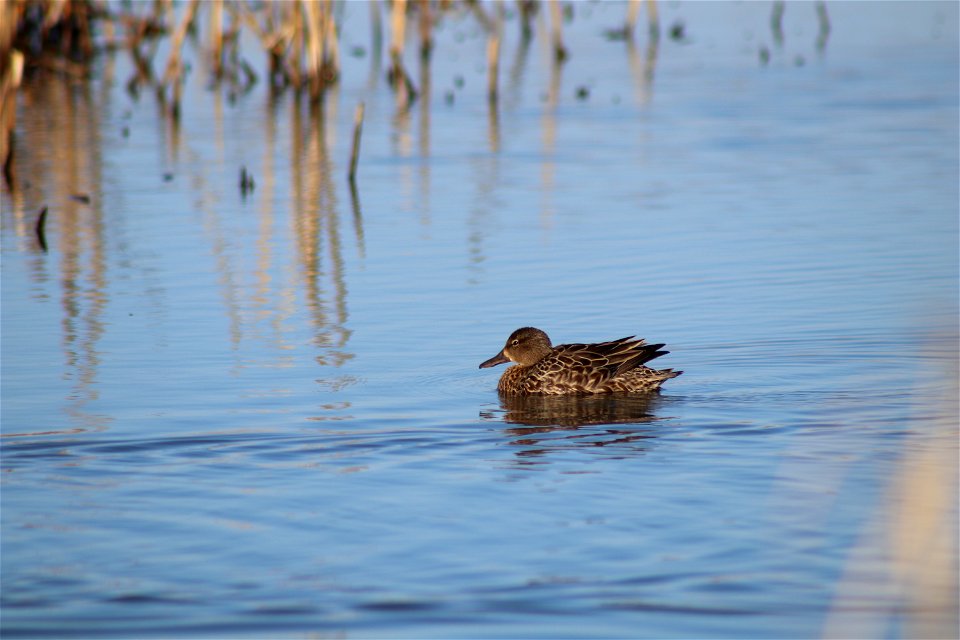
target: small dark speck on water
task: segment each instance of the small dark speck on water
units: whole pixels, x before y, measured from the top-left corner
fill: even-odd
[[[589,89],[585,86],[579,86],[576,91],[576,98],[580,100],[586,100],[589,96]]]
[[[762,46],[759,51],[759,58],[761,65],[765,66],[769,63],[770,59],[770,50],[766,46]]]
[[[360,58],[364,57],[366,54],[366,49],[362,46],[355,46],[351,48],[351,54],[353,57]]]
[[[125,138],[129,137],[130,133],[130,131],[129,127],[125,126],[122,129],[121,133],[124,138]]]
[[[670,28],[669,32],[669,36],[672,40],[679,41],[684,40],[686,36],[685,31],[685,26],[683,22],[677,20]]]
[[[444,97],[445,99],[446,104],[451,105],[454,103],[455,96],[453,91],[452,90],[446,92]]]
[[[245,166],[241,167],[239,186],[241,194],[244,198],[255,189],[255,182],[252,174],[248,173]]]
[[[463,88],[465,82],[463,76],[461,75],[457,75],[454,79],[454,84],[457,89]]]
[[[163,181],[165,182],[169,182],[173,180],[174,176],[174,174],[170,172],[167,172],[163,174]]]
[[[89,204],[91,201],[90,195],[83,193],[71,194],[70,199],[84,204]]]

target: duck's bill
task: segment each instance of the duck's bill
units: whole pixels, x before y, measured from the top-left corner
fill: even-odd
[[[489,359],[480,364],[478,368],[486,368],[509,362],[509,359],[501,352]]]

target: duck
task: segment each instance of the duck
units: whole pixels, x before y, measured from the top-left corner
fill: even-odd
[[[684,373],[671,369],[656,370],[644,364],[669,352],[661,349],[665,344],[649,344],[644,340],[630,336],[612,341],[596,343],[576,343],[553,346],[547,333],[534,327],[522,327],[511,334],[500,352],[478,366],[482,369],[510,362],[517,363],[507,368],[498,382],[498,392],[503,395],[575,395],[641,392],[657,392],[665,381]]]

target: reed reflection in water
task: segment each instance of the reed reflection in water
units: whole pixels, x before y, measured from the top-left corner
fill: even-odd
[[[61,308],[59,325],[63,378],[70,381],[65,408],[80,430],[103,429],[115,420],[107,413],[84,407],[117,390],[104,386],[101,368],[127,366],[126,359],[139,360],[140,367],[127,373],[128,379],[153,377],[200,354],[177,353],[188,345],[179,336],[203,334],[204,349],[211,349],[209,376],[219,376],[213,361],[225,357],[234,363],[225,370],[234,377],[245,371],[293,366],[306,329],[315,365],[338,368],[351,359],[347,282],[344,238],[363,257],[363,220],[359,193],[354,192],[347,212],[333,184],[328,105],[291,96],[268,100],[262,122],[262,143],[247,160],[259,189],[243,199],[235,189],[241,162],[230,159],[236,144],[222,94],[210,92],[211,110],[198,119],[209,132],[201,139],[174,118],[150,118],[151,107],[163,115],[163,105],[147,103],[117,116],[116,58],[106,56],[97,81],[77,83],[61,77],[33,76],[21,87],[21,139],[15,179],[4,192],[3,225],[29,257],[30,296],[40,301],[58,299]],[[40,208],[49,208],[46,226],[49,253],[44,254],[34,231]],[[318,385],[335,390],[351,383],[352,378],[323,369]],[[128,342],[125,359],[104,359],[103,340]],[[178,396],[160,391],[165,383],[150,381],[168,403]],[[123,164],[109,154],[104,149],[111,146],[122,149]],[[27,362],[10,360],[11,370],[29,371]],[[341,214],[352,217],[352,229],[341,229]],[[308,325],[294,319],[302,309]],[[249,211],[255,211],[256,224],[249,224]],[[136,330],[121,319],[143,324]],[[203,312],[212,322],[196,322]],[[276,388],[270,393],[284,395],[290,391]]]
[[[178,122],[147,90],[137,98],[124,93],[124,54],[108,55],[85,87],[57,75],[30,76],[21,95],[19,185],[3,195],[4,322],[3,359],[4,635],[89,636],[287,634],[517,637],[534,633],[604,637],[726,637],[899,635],[905,610],[888,586],[869,592],[886,566],[880,543],[852,551],[897,457],[925,442],[949,459],[916,458],[917,469],[943,468],[924,489],[905,483],[879,530],[904,538],[900,565],[956,567],[955,528],[942,536],[922,523],[956,522],[956,379],[931,370],[932,356],[917,356],[923,326],[955,325],[956,152],[939,150],[956,131],[955,75],[941,69],[943,46],[919,48],[929,67],[884,53],[890,41],[873,35],[868,53],[844,44],[869,28],[848,7],[829,57],[794,68],[794,25],[786,28],[788,46],[761,70],[755,57],[770,11],[765,6],[753,40],[741,41],[742,23],[723,25],[708,15],[740,6],[693,4],[663,8],[686,19],[692,41],[607,42],[599,35],[611,20],[589,22],[590,41],[568,34],[568,62],[504,36],[504,83],[495,104],[478,87],[484,71],[452,55],[421,62],[417,100],[394,101],[385,91],[379,56],[344,63],[361,69],[315,100],[290,90],[275,96],[261,85],[232,104],[197,61]],[[600,338],[631,332],[666,338],[687,374],[661,395],[499,399],[493,377],[478,376],[474,365],[519,317],[571,337]],[[901,581],[925,624],[915,636],[947,636],[955,630],[955,571]],[[359,101],[368,106],[357,190],[346,190],[346,116]],[[949,391],[942,437],[929,438],[932,379]],[[50,207],[50,253],[40,253],[32,225],[41,207]],[[241,165],[257,180],[246,197],[236,187]],[[456,26],[438,32],[437,52],[449,52]],[[450,105],[443,100],[457,75],[466,79]],[[887,616],[880,627],[859,626],[871,611]],[[608,11],[603,4],[575,4],[577,13]],[[333,4],[366,19],[368,6]],[[482,39],[465,34],[463,50]]]

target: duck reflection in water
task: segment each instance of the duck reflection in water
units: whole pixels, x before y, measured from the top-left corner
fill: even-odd
[[[502,421],[512,426],[504,431],[512,439],[510,444],[524,448],[516,454],[521,457],[537,457],[555,450],[584,447],[612,447],[623,455],[623,448],[633,452],[646,450],[646,441],[656,437],[649,425],[658,419],[653,412],[665,399],[656,392],[648,393],[624,393],[600,395],[556,396],[535,395],[523,396],[500,394],[500,410],[482,410],[479,417],[486,420]]]

